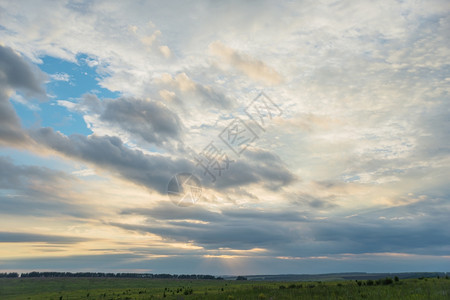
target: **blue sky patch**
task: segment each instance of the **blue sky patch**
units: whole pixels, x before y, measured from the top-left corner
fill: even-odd
[[[47,93],[50,97],[49,101],[41,103],[36,103],[30,107],[21,103],[13,102],[14,107],[24,127],[29,128],[34,126],[47,127],[51,127],[67,135],[75,133],[87,135],[93,133],[87,127],[82,115],[78,113],[69,111],[56,103],[59,100],[75,101],[83,95],[90,92],[96,94],[100,99],[105,98],[116,98],[121,94],[117,92],[112,92],[100,86],[99,81],[102,77],[98,75],[96,66],[88,66],[89,57],[83,54],[77,56],[77,63],[75,63],[48,56],[42,58],[43,63],[39,66],[41,70],[49,75],[49,81],[46,85],[46,89]]]

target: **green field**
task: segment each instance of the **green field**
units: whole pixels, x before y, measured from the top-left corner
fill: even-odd
[[[407,279],[386,285],[382,284],[367,285],[367,280],[360,281],[360,285],[355,281],[309,282],[283,282],[212,280],[143,279],[127,278],[0,278],[0,299],[141,299],[296,299],[450,299],[450,280],[445,278]]]

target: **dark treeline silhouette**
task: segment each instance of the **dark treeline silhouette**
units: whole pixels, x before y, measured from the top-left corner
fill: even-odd
[[[15,278],[19,277],[19,274],[15,272],[10,272],[12,273],[0,273],[0,278]]]
[[[190,275],[162,274],[140,273],[113,273],[91,272],[78,272],[74,273],[70,272],[32,272],[28,273],[23,273],[19,276],[22,278],[39,277],[101,277],[124,278],[154,278],[177,279],[213,279],[220,280],[224,278],[209,275],[200,275],[194,274]],[[0,276],[1,277],[18,277],[18,273],[8,273],[10,274],[14,274],[17,276]],[[4,275],[8,275],[5,272]]]

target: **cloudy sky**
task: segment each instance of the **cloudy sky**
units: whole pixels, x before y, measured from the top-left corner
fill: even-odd
[[[450,1],[441,1],[15,1],[0,0],[0,271],[23,271],[40,270],[226,274],[256,274],[352,272],[450,271],[450,93]],[[166,192],[171,178],[178,173],[192,173],[199,179],[203,192],[194,206],[176,205]]]

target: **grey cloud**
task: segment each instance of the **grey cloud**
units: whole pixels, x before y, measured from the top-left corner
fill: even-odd
[[[92,136],[72,135],[68,137],[50,128],[42,128],[30,132],[30,136],[37,142],[64,155],[85,161],[110,171],[114,174],[128,180],[155,190],[162,194],[166,193],[167,184],[174,175],[181,172],[190,172],[199,171],[191,161],[181,158],[171,158],[167,156],[156,154],[149,155],[137,150],[133,150],[124,145],[120,138],[107,136]],[[246,158],[237,161],[224,176],[219,179],[214,187],[210,181],[204,181],[206,186],[222,189],[232,188],[255,183],[262,183],[267,188],[275,190],[293,182],[296,178],[287,168],[279,157],[264,150],[252,149],[247,151]]]
[[[52,185],[52,192],[44,191],[45,187],[44,188],[34,187],[17,192],[11,193],[7,193],[3,191],[6,195],[0,195],[0,214],[11,216],[16,215],[14,216],[51,217],[62,217],[67,218],[71,217],[83,220],[90,219],[98,217],[98,212],[94,211],[91,207],[81,206],[76,204],[76,199],[71,198],[68,194],[61,191],[56,187]]]
[[[29,233],[11,232],[0,232],[0,243],[19,243],[36,242],[40,242],[52,244],[72,244],[89,240],[90,239],[84,238],[67,236],[53,235],[46,235]]]
[[[333,245],[329,248],[354,253],[391,252],[445,255],[450,248],[450,232],[445,225],[448,221],[448,216],[450,209],[445,199],[432,201],[425,201],[404,206],[383,209],[361,214],[350,218],[325,220],[315,225],[311,230],[315,240]]]
[[[228,209],[217,212],[208,210],[200,206],[185,207],[181,208],[173,205],[164,205],[160,204],[150,209],[141,208],[131,209],[125,209],[121,211],[121,214],[128,215],[137,215],[146,216],[150,219],[166,221],[179,220],[183,221],[187,219],[192,220],[206,222],[219,222],[224,223],[230,220],[251,220],[255,219],[264,220],[290,222],[307,222],[310,213],[305,211],[295,211],[287,212],[283,210],[271,210],[273,211],[241,208]]]
[[[155,190],[162,194],[166,192],[167,185],[172,176],[180,172],[188,171],[194,168],[189,161],[182,159],[177,159],[157,154],[151,155],[145,154],[141,151],[128,149],[119,138],[106,136],[94,136],[72,135],[68,137],[50,128],[42,128],[29,133],[37,142],[66,156],[87,162],[108,170],[114,174],[120,176],[125,179]]]
[[[45,78],[43,74],[27,62],[9,47],[4,47],[0,45],[0,143],[9,144],[17,144],[24,143],[27,139],[26,135],[21,128],[21,123],[12,106],[9,100],[9,91],[17,89],[25,92],[27,96],[44,96],[45,92],[42,87]]]
[[[23,89],[33,95],[41,95],[46,93],[41,86],[46,77],[36,68],[29,64],[20,56],[11,49],[12,48],[0,46],[0,84],[12,87],[18,89]]]
[[[160,103],[152,101],[148,101],[135,99],[120,98],[115,100],[107,100],[105,104],[105,109],[101,115],[101,119],[112,124],[117,124],[124,129],[143,138],[146,141],[150,143],[161,144],[166,141],[179,138],[181,134],[181,121],[176,114]]]
[[[309,208],[314,209],[333,209],[339,206],[333,202],[336,202],[336,197],[333,195],[324,197],[320,197],[303,192],[301,193],[296,193],[287,195],[290,199],[290,203],[302,207],[306,204]],[[331,186],[336,184],[328,182],[324,185],[322,190],[325,190]]]
[[[139,225],[114,222],[107,224],[129,230],[144,233],[152,233],[160,236],[165,239],[186,242],[190,241],[207,249],[231,248],[236,249],[251,249],[257,247],[262,247],[271,249],[276,248],[280,245],[285,245],[300,239],[299,232],[293,229],[295,225],[307,222],[307,213],[278,211],[265,211],[241,208],[223,210],[219,212],[208,211],[199,207],[186,209],[186,213],[177,207],[169,207],[158,206],[152,209],[137,210],[124,210],[122,214],[137,214],[147,217],[147,223]],[[187,222],[186,219],[207,222],[205,223]]]
[[[103,104],[101,100],[95,95],[93,94],[86,94],[82,96],[82,97],[79,101],[75,107],[75,110],[82,112],[85,111],[90,111],[96,114],[101,114],[103,110]]]
[[[106,99],[100,100],[97,96],[90,94],[85,94],[72,109],[79,111],[86,114],[94,114],[99,115],[99,119],[113,127],[117,127],[142,140],[155,145],[161,146],[172,140],[178,140],[181,138],[183,125],[179,117],[162,103],[149,100],[145,100],[128,97],[122,97],[115,99]]]
[[[62,172],[51,170],[47,168],[34,166],[18,166],[13,164],[11,160],[10,160],[5,157],[0,157],[0,188],[8,189],[9,188],[19,189],[25,187],[29,181],[33,181],[37,180],[43,183],[48,183],[54,181],[59,181],[63,179],[69,179],[70,176]]]
[[[283,161],[275,154],[269,151],[255,148],[247,148],[242,157],[234,159],[236,161],[230,164],[229,170],[224,171],[222,176],[218,177],[216,185],[218,189],[225,189],[255,183],[262,183],[265,187],[273,190],[277,190],[294,182],[297,178],[287,167]]]
[[[309,213],[302,211],[271,211],[263,210],[265,211],[257,210],[249,210],[235,209],[223,211],[223,217],[244,220],[270,220],[270,222],[309,222],[308,219]]]
[[[329,217],[322,219],[311,219],[302,226],[302,239],[286,245],[282,248],[273,249],[278,255],[301,256],[312,256],[335,255],[349,253],[357,254],[390,252],[397,253],[405,253],[421,255],[447,255],[450,250],[450,232],[445,225],[448,221],[450,210],[448,203],[448,196],[442,198],[428,199],[414,203],[400,206],[361,212],[355,211],[352,216],[344,217]]]
[[[8,102],[7,97],[2,89],[0,92],[0,144],[8,144],[6,145],[14,144],[18,144],[22,143],[26,141],[26,136],[22,130],[20,121],[10,103]]]
[[[445,198],[397,207],[394,207],[357,214],[352,217],[330,217],[323,219],[316,219],[313,213],[299,210],[295,207],[291,207],[290,211],[283,210],[277,211],[252,209],[239,207],[228,209],[223,209],[219,212],[208,211],[200,207],[188,208],[184,214],[182,209],[172,206],[168,207],[158,206],[152,209],[135,209],[122,211],[123,214],[135,214],[147,217],[147,222],[139,225],[133,224],[113,223],[109,224],[125,229],[143,233],[153,233],[165,239],[185,242],[189,241],[206,249],[232,248],[237,249],[266,248],[271,255],[288,256],[325,256],[349,253],[356,254],[388,252],[433,255],[446,255],[450,249],[450,231],[445,227],[450,209]],[[185,222],[186,218],[205,222]]]
[[[180,242],[187,242],[191,241],[208,249],[212,249],[225,248],[229,247],[235,249],[250,249],[256,247],[267,247],[274,243],[282,244],[292,239],[292,234],[287,227],[279,225],[265,226],[261,222],[253,224],[249,223],[239,222],[233,222],[204,224],[197,224],[185,223],[179,224],[175,223],[163,225],[141,225],[114,223],[108,224],[125,229],[144,233],[147,232],[158,235],[168,240],[172,240]]]
[[[317,198],[313,198],[309,200],[308,203],[312,208],[320,209],[331,208],[336,208],[334,207],[338,206],[330,202],[332,201]]]
[[[364,222],[325,222],[314,228],[314,236],[317,242],[325,242],[330,245],[329,249],[335,249],[328,252],[339,250],[343,251],[347,250],[351,253],[391,252],[398,253],[423,253],[423,249],[426,249],[425,253],[431,254],[432,253],[436,254],[437,249],[444,247],[448,250],[449,248],[450,233],[441,230],[441,226],[436,226],[437,224],[419,224],[412,222],[404,222],[404,224],[391,224],[394,222],[384,222],[380,221],[376,224],[364,224],[369,221],[364,219]],[[446,253],[440,253],[441,255]]]
[[[43,167],[16,165],[9,159],[5,157],[0,157],[0,214],[27,216],[54,216],[58,215],[69,216],[80,218],[88,218],[96,214],[87,207],[77,205],[68,192],[72,184],[77,183],[78,179],[66,173],[50,169]]]

